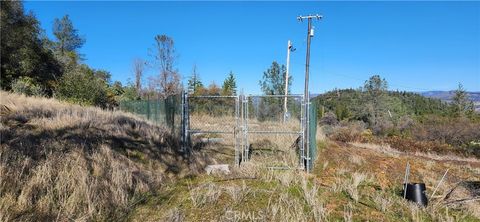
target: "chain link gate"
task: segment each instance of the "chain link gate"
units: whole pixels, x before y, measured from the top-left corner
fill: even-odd
[[[184,104],[184,124],[182,140],[186,147],[195,149],[213,143],[219,151],[225,153],[228,157],[231,153],[234,158],[224,158],[226,163],[238,165],[258,156],[271,161],[273,168],[298,168],[305,169],[308,158],[304,140],[306,123],[305,118],[305,103],[303,95],[287,95],[288,111],[286,119],[283,106],[284,95],[248,95],[226,96],[192,96],[185,93],[183,98]],[[291,152],[295,152],[296,160],[289,160],[285,158]],[[283,164],[278,165],[281,161]]]
[[[246,96],[242,96],[242,105],[243,135],[242,154],[244,162],[250,160],[254,154],[261,156],[261,153],[270,153],[263,156],[262,161],[271,164],[270,168],[299,168],[304,169],[305,156],[304,137],[305,122],[304,113],[304,99],[303,95],[288,95],[286,98],[284,95],[250,95]],[[283,106],[285,97],[288,101],[288,113],[285,113]],[[288,156],[295,156],[295,159],[289,159]],[[295,151],[296,155],[288,155]]]
[[[192,96],[185,93],[183,98],[184,104],[184,135],[182,139],[184,147],[192,149],[200,149],[204,146],[209,146],[212,142],[218,149],[218,151],[226,155],[223,159],[226,163],[240,163],[240,148],[239,144],[241,143],[239,135],[240,125],[240,103],[239,96]],[[235,158],[231,159],[230,157],[231,152]]]

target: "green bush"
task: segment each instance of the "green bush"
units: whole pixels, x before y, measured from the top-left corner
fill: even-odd
[[[11,87],[11,88],[14,93],[23,94],[29,96],[44,96],[45,92],[42,87],[37,84],[32,78],[28,77],[20,77],[12,82]]]
[[[136,88],[132,85],[129,85],[122,88],[120,89],[123,90],[119,93],[116,94],[119,94],[116,99],[119,101],[127,101],[138,100],[141,98],[137,95],[139,94]]]
[[[92,105],[99,106],[103,108],[107,107],[108,103],[107,85],[104,80],[98,78],[94,75],[94,71],[85,66],[81,66],[69,71],[63,75],[58,84],[56,88],[55,95],[56,98],[66,101],[83,105]]]

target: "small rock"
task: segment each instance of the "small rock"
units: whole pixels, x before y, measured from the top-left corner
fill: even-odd
[[[214,165],[208,165],[205,169],[206,173],[209,175],[213,173],[217,173],[230,174],[229,165],[227,164],[218,164]]]

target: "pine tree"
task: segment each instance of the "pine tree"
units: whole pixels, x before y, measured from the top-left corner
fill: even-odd
[[[373,75],[365,82],[363,88],[367,95],[367,103],[364,110],[367,114],[368,121],[371,127],[375,127],[382,124],[380,120],[385,118],[381,118],[387,113],[387,106],[386,97],[387,97],[386,93],[388,89],[388,84],[386,80],[378,75]]]
[[[231,70],[227,77],[224,81],[222,87],[222,94],[230,96],[231,95],[236,95],[237,91],[236,80],[232,71]]]
[[[73,24],[68,15],[66,15],[60,19],[56,18],[54,21],[53,29],[53,33],[58,41],[58,49],[63,56],[67,52],[72,52],[81,47],[85,43],[85,39],[79,36],[77,29],[74,28]]]
[[[263,73],[263,77],[261,81],[259,83],[264,94],[269,95],[284,95],[285,93],[285,85],[286,69],[284,65],[279,65],[275,60],[270,67],[268,70]],[[290,75],[288,83],[289,85],[288,89],[290,90],[292,82],[292,78]]]
[[[452,99],[452,104],[453,114],[457,116],[466,116],[472,114],[474,111],[474,106],[473,102],[469,99],[468,93],[464,90],[463,85],[459,82],[458,88],[455,92],[455,94]]]
[[[203,88],[203,84],[200,79],[199,75],[197,72],[196,64],[195,66],[194,64],[192,71],[192,75],[191,75],[189,80],[188,81],[188,90],[190,94],[194,94],[199,92],[197,91],[202,88]]]

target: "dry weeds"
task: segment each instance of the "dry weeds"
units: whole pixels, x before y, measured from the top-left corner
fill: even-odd
[[[392,206],[392,202],[391,197],[388,197],[390,196],[383,194],[385,193],[376,192],[373,197],[373,200],[377,206],[377,208],[383,212],[386,212]]]
[[[0,91],[1,105],[2,109],[0,133],[1,137],[0,154],[0,221],[17,220],[23,221],[114,220],[126,215],[138,201],[142,194],[148,191],[153,191],[170,177],[178,177],[197,172],[208,162],[202,155],[194,155],[190,158],[184,157],[178,150],[178,146],[164,128],[156,126],[130,114],[102,110],[97,108],[73,105],[46,98],[32,98]]]
[[[378,145],[378,144],[365,143],[351,142],[353,143],[348,143],[356,147],[358,147],[373,150],[395,157],[399,157],[398,156],[403,153],[399,151],[392,148],[387,144]]]
[[[307,221],[309,217],[308,214],[304,213],[304,208],[303,210],[304,205],[297,199],[292,197],[286,193],[280,193],[279,197],[274,200],[270,199],[267,210],[267,216],[269,221]]]
[[[222,191],[218,186],[213,183],[209,183],[196,187],[190,187],[189,190],[189,197],[193,205],[193,206],[198,208],[203,206],[206,204],[214,202],[219,198],[222,193]]]
[[[350,203],[349,203],[344,206],[344,208],[343,217],[345,222],[349,222],[353,221],[353,205]]]
[[[229,194],[235,204],[236,203],[241,202],[251,191],[249,187],[246,185],[245,181],[242,181],[242,183],[240,186],[234,185],[224,187],[224,191],[225,190],[227,194]]]
[[[350,159],[351,162],[357,165],[362,165],[365,161],[365,159],[361,156],[353,154]]]
[[[176,207],[172,209],[168,212],[167,217],[163,219],[166,221],[173,222],[183,222],[185,218],[185,217],[184,213],[178,208]]]
[[[328,215],[329,214],[320,198],[318,194],[319,190],[316,183],[314,183],[310,185],[308,182],[307,177],[303,176],[300,181],[301,181],[301,185],[303,196],[304,199],[311,211],[316,222],[317,221],[324,221],[327,219]]]

